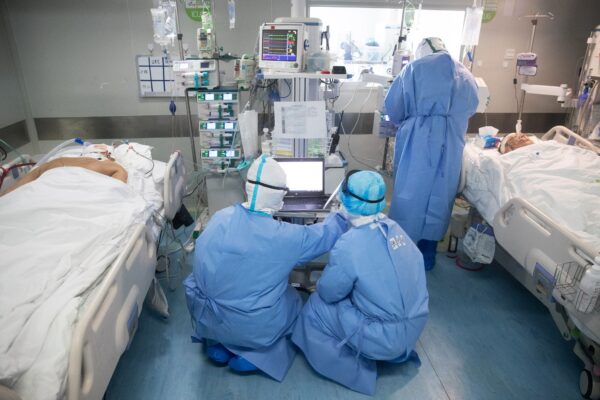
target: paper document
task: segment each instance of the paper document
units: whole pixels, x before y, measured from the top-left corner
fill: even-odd
[[[319,138],[323,139],[327,137],[326,114],[325,101],[306,101],[304,102],[275,102],[274,106],[275,124],[273,132],[273,137],[277,139],[312,139]]]

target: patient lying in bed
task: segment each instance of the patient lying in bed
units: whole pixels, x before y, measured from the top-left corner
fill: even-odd
[[[86,157],[77,158],[73,157],[61,157],[45,163],[31,171],[0,195],[1,196],[37,179],[45,172],[52,169],[62,167],[80,167],[114,178],[126,183],[128,176],[127,171],[120,165],[110,158],[104,161],[100,161],[92,158]]]
[[[501,154],[504,154],[517,149],[523,147],[533,144],[534,142],[529,136],[523,133],[512,133],[506,136],[505,136],[500,145],[498,149]]]

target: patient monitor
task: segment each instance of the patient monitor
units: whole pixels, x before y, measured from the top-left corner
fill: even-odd
[[[270,72],[301,72],[303,67],[306,34],[304,24],[296,23],[264,23],[260,29],[259,54],[259,67]]]

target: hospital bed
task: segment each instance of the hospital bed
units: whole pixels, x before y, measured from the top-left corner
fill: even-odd
[[[581,393],[585,398],[600,399],[600,312],[598,307],[585,313],[580,312],[574,307],[572,294],[578,284],[571,279],[564,285],[565,277],[572,279],[577,268],[579,274],[593,262],[594,257],[600,254],[599,218],[594,209],[600,208],[600,149],[563,126],[553,128],[532,145],[501,156],[496,149],[483,150],[471,142],[466,145],[463,157],[460,191],[493,228],[497,244],[495,259],[502,265],[547,307],[565,340],[575,340],[575,352],[584,364],[580,382]],[[561,188],[564,176],[569,175],[581,184],[580,189]],[[545,165],[548,171],[538,171],[537,164]],[[582,204],[579,200],[586,197],[592,204]],[[543,160],[548,154],[553,154],[554,159]]]
[[[145,223],[137,223],[129,228],[120,251],[94,286],[78,310],[76,321],[72,328],[70,346],[68,350],[68,366],[62,393],[58,397],[73,400],[102,398],[121,355],[125,351],[132,339],[137,327],[137,322],[147,292],[155,273],[158,233],[164,226],[167,221],[171,221],[181,206],[185,188],[185,170],[182,157],[179,152],[174,152],[164,166],[164,178],[162,182],[162,203],[151,215]],[[18,399],[20,394],[0,384],[0,399]],[[32,161],[26,156],[21,156],[17,163]],[[159,161],[152,161],[153,168],[158,165]],[[126,167],[131,178],[131,171]]]

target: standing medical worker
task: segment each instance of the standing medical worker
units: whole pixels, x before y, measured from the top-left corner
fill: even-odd
[[[447,229],[453,203],[458,187],[466,132],[469,118],[475,113],[478,103],[476,83],[471,73],[461,64],[452,60],[440,38],[427,38],[420,43],[415,54],[416,60],[405,67],[400,76],[395,79],[385,99],[385,108],[392,121],[399,125],[396,137],[394,160],[395,181],[389,216],[398,223],[423,252],[426,270],[432,269],[435,264],[436,242],[442,239]]]
[[[311,366],[319,373],[353,390],[371,395],[375,392],[377,373],[377,360],[399,363],[411,359],[418,361],[418,357],[414,351],[418,339],[424,327],[428,314],[428,295],[422,254],[398,224],[379,212],[385,208],[385,183],[379,174],[369,171],[350,172],[342,186],[340,198],[352,228],[342,236],[331,251],[329,262],[317,284],[317,292],[311,295],[294,327],[292,340],[304,353]]]
[[[248,172],[246,187],[249,202],[232,206],[215,213],[196,243],[193,272],[184,282],[188,307],[193,321],[195,339],[206,340],[208,358],[218,363],[227,364],[234,370],[244,372],[259,369],[280,382],[284,378],[295,356],[295,351],[289,339],[292,327],[302,307],[301,297],[288,283],[288,275],[296,265],[310,260],[330,250],[347,227],[347,221],[338,213],[330,215],[323,223],[307,226],[278,222],[272,218],[273,213],[281,209],[286,189],[286,174],[275,160],[263,156],[254,162]]]

